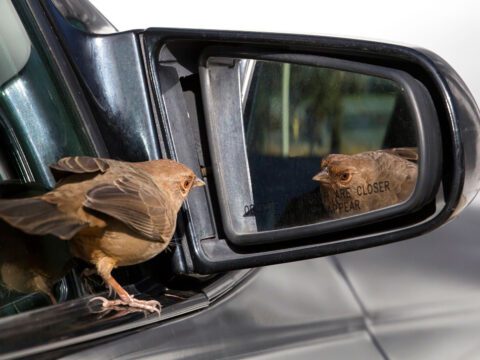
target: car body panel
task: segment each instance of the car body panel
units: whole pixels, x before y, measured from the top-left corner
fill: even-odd
[[[456,236],[460,229],[473,233],[480,231],[480,227],[476,221],[480,210],[480,198],[470,206],[461,217],[436,231],[418,238],[389,245],[325,258],[265,267],[237,294],[198,314],[149,329],[70,355],[68,359],[87,358],[97,356],[127,359],[164,357],[205,359],[224,358],[283,359],[294,355],[300,358],[345,359],[354,355],[359,359],[391,358],[396,359],[476,359],[480,354],[477,335],[480,328],[480,282],[477,275],[480,271],[480,248],[476,250],[476,239]],[[434,236],[439,232],[445,233],[442,237]]]
[[[266,354],[273,350],[272,357],[285,356],[284,350],[301,348],[308,354],[317,356],[325,351],[331,356],[337,346],[347,353],[355,349],[367,359],[378,355],[365,328],[361,311],[345,282],[342,279],[331,259],[325,258],[268,267],[261,270],[256,277],[237,294],[229,299],[223,300],[201,313],[128,336],[104,346],[95,347],[73,355],[69,358],[88,358],[94,356],[135,358],[150,357],[210,359],[243,356],[262,356],[269,358]],[[305,281],[311,281],[314,276],[316,282],[305,288]],[[318,340],[324,338],[323,344],[319,344]]]

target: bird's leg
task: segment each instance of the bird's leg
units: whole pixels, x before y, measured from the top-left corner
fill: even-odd
[[[94,289],[93,288],[90,284],[89,280],[92,275],[96,275],[97,273],[96,269],[89,268],[85,268],[80,274],[80,277],[83,285],[86,290],[90,293],[94,293]],[[94,285],[98,285],[95,283],[94,281]]]
[[[89,301],[97,300],[101,300],[104,308],[116,307],[117,306],[122,305],[145,310],[152,312],[156,312],[160,315],[161,304],[155,300],[140,300],[136,299],[131,295],[112,277],[111,272],[113,265],[107,258],[103,258],[96,265],[98,273],[104,280],[106,284],[111,287],[120,298],[121,299],[111,300],[101,297],[95,297]]]
[[[96,269],[92,268],[86,268],[80,273],[80,277],[81,277],[83,281],[83,285],[84,285],[88,292],[93,294],[95,292],[93,288],[89,283],[90,282],[86,279],[91,277],[93,275],[98,275],[98,273]],[[113,292],[113,288],[103,280],[103,277],[101,283],[93,279],[91,280],[94,284],[96,286],[101,285],[105,285],[108,289],[108,297],[112,296]]]

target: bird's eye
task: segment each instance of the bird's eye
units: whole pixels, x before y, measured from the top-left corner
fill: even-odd
[[[348,172],[343,172],[345,173],[340,174],[340,181],[345,182],[351,181],[350,180],[352,176],[352,174]]]
[[[190,185],[190,181],[189,180],[185,180],[182,185],[182,186],[184,189],[188,189],[189,185]]]

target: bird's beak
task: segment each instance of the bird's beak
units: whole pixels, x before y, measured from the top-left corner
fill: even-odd
[[[313,177],[312,180],[317,181],[321,183],[328,183],[330,182],[330,178],[328,168],[324,168],[324,169]]]
[[[206,185],[204,181],[203,181],[197,177],[198,178],[195,178],[194,182],[192,187],[199,187],[204,186]]]

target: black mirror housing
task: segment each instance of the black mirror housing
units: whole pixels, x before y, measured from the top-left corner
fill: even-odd
[[[178,265],[178,272],[210,273],[234,269],[259,266],[328,255],[375,246],[413,237],[432,230],[454,217],[472,200],[479,188],[479,112],[471,94],[456,72],[442,59],[429,51],[373,42],[337,38],[198,30],[151,29],[141,34],[149,81],[153,94],[165,155],[191,166],[196,172],[204,175],[208,186],[205,190],[194,192],[187,202],[182,223],[184,231]],[[232,232],[225,220],[225,191],[222,195],[221,175],[225,161],[219,161],[223,151],[214,148],[217,140],[211,137],[216,125],[214,118],[221,106],[212,107],[210,87],[206,76],[208,72],[207,61],[212,56],[222,57],[253,58],[257,60],[284,61],[295,64],[319,64],[328,67],[371,74],[397,80],[408,90],[411,107],[416,108],[418,146],[420,154],[420,170],[415,194],[406,202],[394,207],[354,217],[316,224],[240,235]]]

